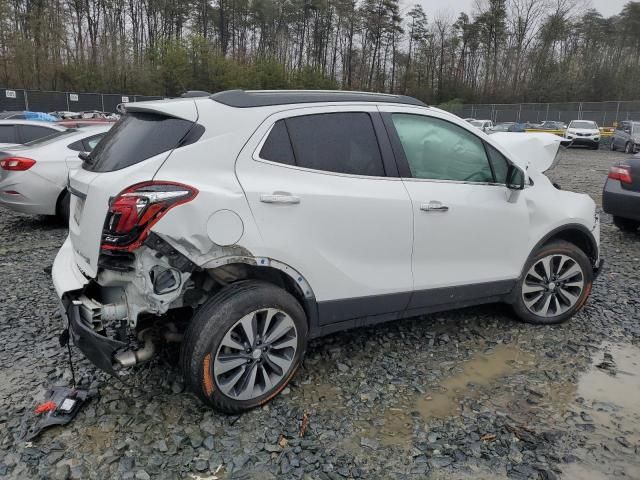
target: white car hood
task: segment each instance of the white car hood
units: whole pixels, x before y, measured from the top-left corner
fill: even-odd
[[[572,128],[568,128],[566,133],[575,134],[579,133],[580,134],[597,135],[601,132],[600,131],[596,129],[590,129]]]
[[[509,157],[513,160],[524,170],[532,168],[541,173],[544,172],[553,166],[562,140],[562,138],[554,134],[548,133],[520,133],[498,132],[493,134],[490,138],[500,145],[510,154]]]

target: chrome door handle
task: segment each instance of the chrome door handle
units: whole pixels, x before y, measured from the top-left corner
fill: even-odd
[[[286,193],[274,193],[272,194],[260,194],[260,201],[264,203],[277,204],[300,204],[300,197],[296,196]]]
[[[429,201],[431,202],[421,204],[420,208],[422,211],[431,212],[447,212],[449,209],[449,207],[445,205],[438,201]]]

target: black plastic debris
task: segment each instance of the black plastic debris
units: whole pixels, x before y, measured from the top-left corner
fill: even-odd
[[[33,410],[28,411],[23,419],[21,440],[30,441],[37,437],[43,430],[52,426],[68,424],[77,414],[83,405],[89,400],[88,391],[69,387],[57,386],[49,389],[46,394],[44,401]]]

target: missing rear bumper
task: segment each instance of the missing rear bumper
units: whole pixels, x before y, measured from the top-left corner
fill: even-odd
[[[74,344],[92,363],[100,369],[118,378],[118,371],[123,368],[132,367],[150,360],[157,353],[160,342],[181,343],[183,335],[172,322],[158,322],[151,326],[137,332],[135,341],[129,334],[116,334],[121,339],[109,338],[104,331],[98,331],[94,325],[102,325],[103,322],[93,323],[85,317],[89,310],[81,299],[72,301],[66,311],[70,334]]]
[[[74,343],[92,363],[102,370],[114,376],[117,376],[113,360],[114,354],[119,350],[124,349],[127,345],[123,342],[109,338],[97,332],[84,322],[81,316],[80,309],[82,303],[79,301],[72,301],[67,310],[70,332]]]

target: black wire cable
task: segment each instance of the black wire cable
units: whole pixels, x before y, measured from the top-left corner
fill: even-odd
[[[72,386],[75,391],[76,388],[76,382],[75,371],[73,363],[72,356],[70,337],[70,323],[67,328],[68,333],[67,344],[67,345],[69,364],[72,376]]]

